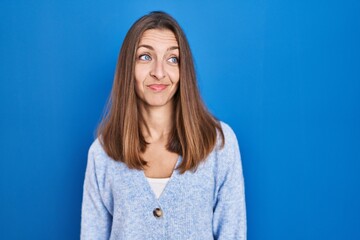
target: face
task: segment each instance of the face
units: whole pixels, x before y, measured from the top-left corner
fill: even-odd
[[[136,85],[135,87],[136,93],[142,104],[147,107],[156,107],[169,106],[178,88],[179,82],[179,49],[177,40],[173,32],[169,30],[151,29],[145,31],[142,36],[136,51],[135,74]]]

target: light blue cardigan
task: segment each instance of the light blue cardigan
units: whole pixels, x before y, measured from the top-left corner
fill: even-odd
[[[142,170],[131,170],[123,163],[115,161],[108,157],[97,139],[90,147],[84,185],[81,228],[81,239],[85,240],[94,239],[145,240],[156,239],[169,240],[173,239],[182,240],[188,239],[201,240],[217,239],[226,240],[246,239],[246,218],[244,186],[240,154],[236,137],[231,128],[226,123],[221,123],[225,136],[225,145],[223,149],[219,148],[220,141],[204,163],[200,165],[195,173],[188,171],[182,174],[175,170],[160,197],[156,198]],[[156,208],[160,209],[162,216],[158,218],[154,212]],[[180,156],[177,165],[183,160]]]

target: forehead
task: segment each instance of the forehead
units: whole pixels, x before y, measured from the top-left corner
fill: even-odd
[[[152,44],[150,45],[158,44],[162,44],[174,46],[178,46],[178,43],[175,36],[173,32],[167,29],[149,29],[144,32],[140,39],[139,45],[144,44]]]

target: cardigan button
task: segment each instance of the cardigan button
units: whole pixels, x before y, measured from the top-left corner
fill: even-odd
[[[153,215],[157,218],[158,218],[162,217],[163,213],[161,209],[159,208],[155,208],[153,211]]]

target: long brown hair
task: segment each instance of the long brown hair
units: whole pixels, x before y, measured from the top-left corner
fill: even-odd
[[[103,147],[107,154],[115,160],[123,162],[130,168],[143,169],[146,163],[140,156],[146,149],[147,144],[141,131],[142,118],[137,104],[138,100],[135,91],[135,84],[134,71],[136,56],[136,49],[142,35],[146,30],[153,29],[166,29],[173,32],[178,42],[180,54],[179,66],[180,78],[179,87],[174,96],[174,103],[175,109],[173,129],[171,133],[166,147],[170,151],[178,154],[182,156],[183,160],[178,167],[179,171],[183,173],[188,170],[196,170],[197,166],[209,155],[216,145],[218,133],[222,140],[221,147],[224,145],[224,135],[220,124],[208,111],[202,101],[198,89],[192,54],[187,40],[183,31],[175,19],[166,13],[156,11],[144,16],[139,19],[132,25],[125,38],[119,55],[110,99],[107,107],[107,111],[98,129],[98,136]]]

